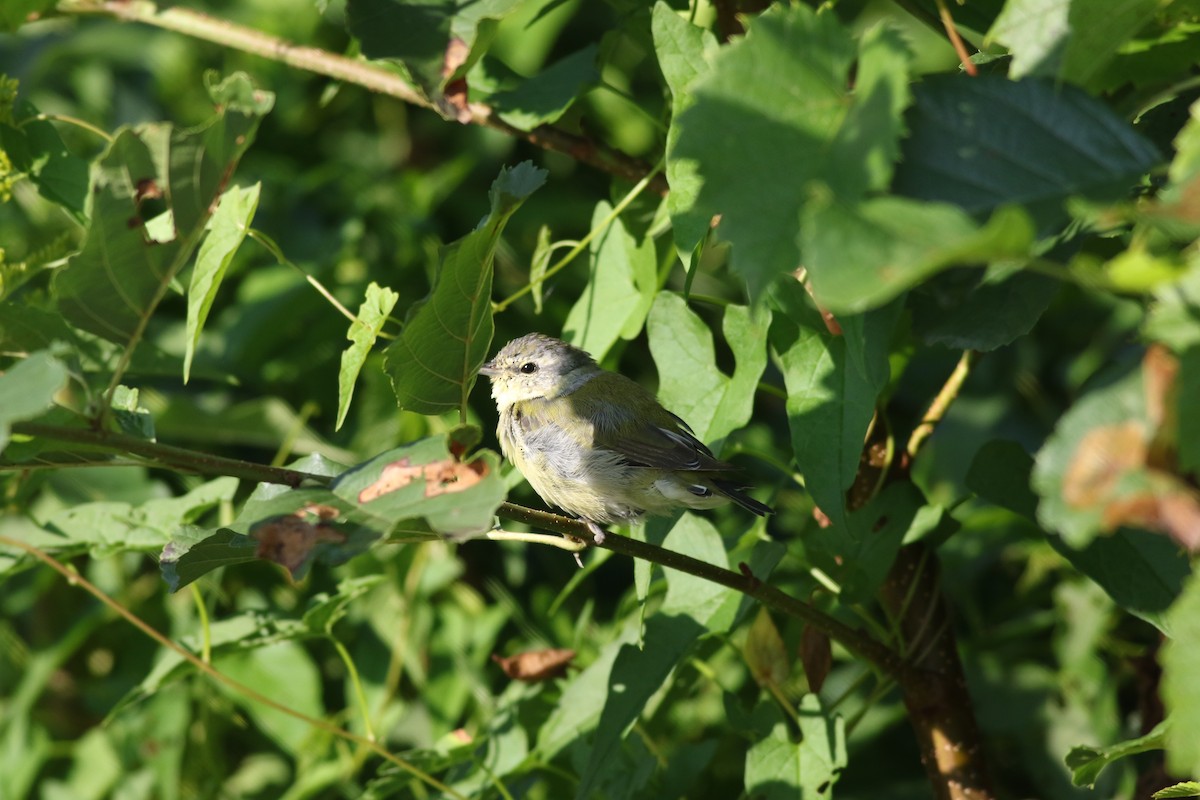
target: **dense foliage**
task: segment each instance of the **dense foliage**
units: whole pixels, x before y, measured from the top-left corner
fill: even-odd
[[[1099,797],[1200,796],[1200,589],[1189,554],[1200,548],[1200,138],[1200,8],[1188,0],[842,0],[802,3],[533,0],[210,1],[203,11],[120,0],[5,0],[0,18],[0,660],[0,798],[485,797],[492,798]],[[579,523],[551,514],[495,450],[495,409],[475,371],[504,341],[532,330],[563,337],[649,387],[777,510],[763,521],[735,507],[648,521],[581,553]]]

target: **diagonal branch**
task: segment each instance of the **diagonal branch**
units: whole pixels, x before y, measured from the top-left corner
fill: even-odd
[[[159,8],[152,2],[132,2],[128,0],[63,0],[57,9],[62,14],[108,16],[125,21],[142,23],[252,54],[396,98],[412,105],[436,111],[436,105],[394,71],[375,63],[353,59],[321,49],[297,45],[264,32],[184,8]],[[549,125],[542,125],[530,131],[522,131],[504,122],[486,104],[471,104],[469,123],[493,129],[546,150],[559,152],[601,170],[635,182],[652,173],[651,165],[608,146]],[[669,192],[665,177],[660,174],[651,178],[651,188],[661,196]]]
[[[869,661],[882,671],[900,677],[906,668],[899,653],[860,630],[851,627],[813,605],[793,597],[745,572],[735,572],[653,544],[610,533],[601,546],[619,554],[648,561],[711,581],[752,597],[775,611],[798,619],[828,635],[855,654]],[[35,423],[16,423],[11,427],[14,433],[105,448],[114,452],[129,453],[150,458],[164,465],[193,472],[224,475],[297,487],[305,481],[328,485],[331,477],[215,456],[110,432]],[[583,539],[590,539],[592,535],[584,523],[570,518],[504,502],[497,511],[497,516]]]

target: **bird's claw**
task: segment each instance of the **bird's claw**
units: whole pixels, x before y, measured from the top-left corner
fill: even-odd
[[[596,545],[602,545],[606,538],[606,532],[602,529],[594,522],[590,520],[584,520],[585,523],[588,529],[593,535],[593,539]]]

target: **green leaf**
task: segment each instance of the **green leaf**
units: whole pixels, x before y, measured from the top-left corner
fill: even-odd
[[[57,0],[7,0],[0,9],[0,30],[13,32],[31,20],[38,17],[54,8]]]
[[[348,613],[350,604],[366,594],[385,580],[384,575],[366,575],[343,579],[338,584],[336,592],[319,594],[312,597],[302,619],[305,626],[313,633],[331,635],[333,626]]]
[[[979,218],[1005,205],[1022,204],[1041,233],[1053,232],[1067,217],[1063,202],[1074,196],[1103,202],[1125,198],[1142,175],[1162,159],[1157,150],[1103,103],[1074,87],[1039,79],[1015,81],[983,74],[975,78],[934,74],[913,88],[914,102],[905,118],[910,134],[902,143],[902,156],[895,175],[893,191],[910,197],[953,204]]]
[[[1155,293],[1155,301],[1144,327],[1146,336],[1166,345],[1179,354],[1200,344],[1200,262],[1194,265],[1176,282],[1162,288]]]
[[[282,706],[310,717],[320,718],[324,716],[320,673],[308,652],[299,643],[284,641],[264,647],[234,652],[215,659],[214,666],[224,675],[254,689]],[[276,708],[265,705],[223,684],[218,684],[232,702],[240,706],[257,727],[290,754],[299,756],[311,735],[311,725]]]
[[[716,38],[711,32],[690,23],[661,0],[655,3],[651,16],[651,30],[659,65],[672,96],[671,122],[666,139],[666,177],[671,190],[666,200],[677,251],[686,269],[690,269],[692,253],[707,234],[711,220],[695,207],[702,182],[697,172],[697,162],[677,156],[676,150],[681,131],[679,117],[694,104],[692,85],[710,71],[711,62],[719,48]]]
[[[1035,233],[1028,217],[1018,207],[999,208],[985,226],[979,226],[964,212],[950,204],[918,202],[898,197],[884,197],[848,207],[826,199],[810,201],[805,207],[799,240],[814,293],[821,305],[834,313],[856,312],[883,304],[940,270],[959,265],[979,264],[1029,255]]]
[[[1120,759],[1151,750],[1163,749],[1169,727],[1165,721],[1160,723],[1148,734],[1104,748],[1085,746],[1074,746],[1065,758],[1065,763],[1072,771],[1072,783],[1076,786],[1093,788],[1101,771],[1111,763]]]
[[[401,408],[424,414],[438,414],[456,409],[465,414],[468,393],[488,351],[494,330],[491,306],[494,252],[506,223],[523,201],[545,181],[546,171],[524,162],[514,167],[503,169],[490,190],[491,212],[474,231],[444,249],[431,293],[409,310],[401,336],[385,350],[385,369],[390,377]]]
[[[224,192],[209,224],[209,230],[200,247],[191,276],[188,292],[187,335],[183,379],[187,383],[196,346],[219,287],[234,255],[246,236],[258,205],[261,184],[257,183],[245,189],[235,186]]]
[[[704,322],[688,308],[685,300],[672,292],[660,292],[657,297],[647,322],[650,349],[659,373],[659,399],[667,407],[686,421],[700,440],[710,444],[720,441],[732,431],[745,425],[751,417],[755,392],[767,360],[765,341],[771,315],[765,309],[755,314],[745,306],[728,306],[724,311],[723,330],[737,361],[732,376],[725,375],[717,366],[712,333]]]
[[[665,681],[705,631],[725,631],[732,624],[735,605],[727,602],[733,591],[688,574],[666,569],[668,591],[660,611],[647,619],[640,649],[636,643],[637,615],[617,640],[608,645],[588,668],[572,678],[564,689],[562,698],[539,733],[538,750],[548,758],[593,730],[587,750],[587,762],[576,797],[585,797],[615,768],[617,751],[633,723],[646,711],[646,702],[663,688]],[[702,518],[686,512],[675,522],[663,543],[667,548],[725,567],[729,562],[719,534],[711,524]]]
[[[776,723],[768,736],[754,743],[747,752],[744,776],[746,794],[762,800],[791,800],[795,798],[827,798],[833,797],[832,788],[847,763],[844,723],[840,716],[831,716],[822,709],[820,701],[816,695],[806,694],[799,704],[800,741],[793,741],[788,725],[783,722]]]
[[[1123,609],[1168,633],[1165,616],[1168,609],[1178,596],[1185,580],[1191,573],[1189,561],[1177,546],[1163,535],[1121,527],[1113,535],[1096,538],[1082,549],[1069,546],[1056,536],[1048,536],[1048,542],[1078,570],[1092,579]],[[977,453],[966,477],[966,485],[982,498],[1032,521],[1036,521],[1037,497],[1029,486],[1034,460],[1018,443],[996,440],[985,444]]]
[[[21,103],[15,117],[20,123],[20,127],[0,123],[0,146],[15,169],[27,175],[43,197],[61,206],[80,224],[86,223],[85,210],[88,188],[88,168],[87,161],[70,153],[52,122],[35,118],[39,112],[30,103]]]
[[[12,422],[36,418],[53,406],[55,395],[67,385],[68,372],[62,363],[48,352],[40,351],[30,355],[0,374],[0,453],[8,445]]]
[[[478,58],[482,50],[475,44],[487,41],[494,31],[495,22],[505,16],[520,4],[521,0],[477,0],[467,3],[456,0],[348,0],[346,7],[347,28],[360,41],[363,54],[370,58],[384,58],[400,60],[429,96],[436,95],[448,81],[464,73]],[[460,45],[471,54],[454,55],[452,51]]]
[[[781,313],[775,316],[770,327],[770,343],[777,354],[788,394],[787,409],[795,462],[805,477],[805,486],[819,507],[837,527],[846,526],[845,494],[857,471],[865,435],[874,413],[876,397],[887,382],[887,337],[871,337],[871,351],[863,356],[870,369],[857,367],[846,337],[830,334],[818,312],[810,306],[803,288],[795,281],[777,284],[771,298]]]
[[[1085,85],[1101,72],[1123,44],[1133,37],[1154,15],[1160,4],[1155,0],[1009,0],[988,33],[988,37],[1009,48],[1013,57],[1010,77],[1019,78],[1031,75],[1054,77],[1067,82]]]
[[[657,267],[654,245],[651,237],[644,237],[640,243],[617,217],[613,219],[601,235],[593,239],[590,248],[590,277],[583,293],[568,314],[562,331],[566,340],[590,353],[597,361],[602,360],[618,338],[632,339],[640,332],[657,291]],[[592,220],[592,229],[599,227],[612,212],[612,208],[605,200],[596,205]]]
[[[250,145],[261,116],[269,110],[274,96],[255,89],[246,76],[239,73],[209,89],[219,111],[214,119],[199,128],[178,131],[163,123],[121,129],[94,167],[91,180],[92,210],[82,248],[54,277],[53,286],[61,313],[74,325],[124,346],[135,339],[198,243],[217,200],[240,159]]]
[[[842,202],[855,202],[865,191],[885,189],[901,131],[900,111],[907,102],[907,50],[898,34],[886,29],[873,29],[861,39],[858,68],[859,81],[852,93],[846,86],[855,55],[854,42],[832,13],[818,14],[802,6],[775,6],[753,21],[747,36],[720,50],[710,73],[693,83],[695,102],[679,119],[681,132],[672,158],[692,160],[702,185],[696,207],[700,220],[722,215],[720,234],[733,245],[733,267],[748,283],[752,296],[756,296],[779,274],[792,271],[802,262],[796,238],[801,208],[815,186],[823,185]]]
[[[1178,775],[1200,775],[1200,739],[1194,733],[1200,729],[1200,681],[1196,681],[1196,664],[1200,662],[1200,580],[1194,574],[1188,580],[1179,598],[1169,611],[1167,619],[1172,636],[1160,649],[1159,660],[1163,670],[1160,691],[1170,725],[1166,732],[1166,762],[1169,774]]]
[[[903,482],[888,485],[864,507],[853,512],[849,516],[846,535],[831,537],[814,546],[823,546],[827,543],[837,548],[842,568],[835,573],[841,576],[841,599],[847,603],[869,603],[875,597],[895,559],[901,545],[920,520],[919,512],[925,505],[925,498],[912,483]],[[912,539],[920,538],[914,532]]]
[[[1196,781],[1185,781],[1157,791],[1152,794],[1153,800],[1167,800],[1170,798],[1178,798],[1195,797],[1200,796],[1200,782]]]
[[[527,79],[515,88],[491,96],[490,104],[503,120],[519,130],[529,131],[540,125],[555,122],[580,95],[601,79],[595,62],[599,47],[593,44],[567,56],[542,70],[538,75]]]
[[[1058,293],[1062,284],[1052,277],[1002,265],[993,265],[981,270],[973,269],[949,270],[920,285],[908,296],[908,305],[913,315],[913,331],[924,342],[958,350],[991,351],[1010,344],[1030,331]]]
[[[360,306],[355,319],[347,333],[347,338],[353,343],[342,353],[339,373],[338,410],[335,430],[340,429],[346,418],[358,376],[367,357],[389,315],[399,299],[399,295],[390,289],[380,287],[372,281],[367,287],[364,301]]]

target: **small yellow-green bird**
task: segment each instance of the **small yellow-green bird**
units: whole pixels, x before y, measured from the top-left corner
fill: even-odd
[[[743,493],[734,478],[735,466],[716,459],[682,419],[666,410],[647,390],[625,376],[600,368],[588,353],[553,337],[534,333],[510,341],[479,372],[489,377],[500,416],[497,434],[504,455],[516,465],[542,499],[584,520],[599,545],[605,538],[599,523],[632,522],[647,514],[668,514],[679,507],[709,508],[731,500],[758,516],[772,513],[772,509]]]

